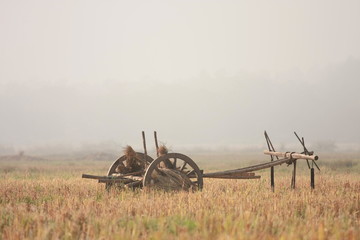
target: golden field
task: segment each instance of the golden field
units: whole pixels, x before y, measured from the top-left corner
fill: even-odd
[[[229,180],[205,179],[203,192],[162,192],[153,190],[123,191],[113,190],[108,192],[95,180],[81,179],[81,173],[104,175],[112,161],[66,160],[0,161],[0,239],[158,239],[360,239],[360,159],[353,155],[343,159],[334,157],[318,161],[322,172],[316,171],[316,189],[311,191],[309,173],[305,162],[300,162],[295,190],[290,190],[291,168],[284,165],[275,168],[275,193],[271,191],[269,184],[269,170],[259,172],[261,180]],[[257,156],[246,155],[247,161],[241,160],[244,156],[236,155],[190,156],[206,171],[231,169],[250,165]],[[256,162],[265,162],[268,158],[263,158]]]

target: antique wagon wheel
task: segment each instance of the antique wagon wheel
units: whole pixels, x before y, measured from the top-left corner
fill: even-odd
[[[185,155],[178,153],[170,153],[163,155],[153,161],[148,167],[145,173],[143,181],[143,187],[153,187],[163,189],[176,189],[176,183],[178,187],[187,190],[201,190],[203,186],[203,179],[202,172],[197,165],[192,159]],[[171,185],[172,182],[175,185]]]
[[[113,162],[113,163],[110,167],[108,171],[107,176],[111,176],[114,173],[116,173],[116,169],[119,164],[127,159],[127,157],[128,156],[124,155],[120,157],[120,158]],[[144,160],[145,158],[145,154],[140,152],[136,152],[136,154],[140,159]],[[153,158],[148,155],[146,155],[146,161],[149,165],[153,160],[154,162]],[[106,189],[108,189],[114,184],[110,183],[107,183],[106,185]]]

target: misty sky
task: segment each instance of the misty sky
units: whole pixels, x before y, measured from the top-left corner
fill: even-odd
[[[263,144],[263,130],[267,129],[274,138],[281,142],[296,141],[291,132],[296,130],[311,141],[333,141],[340,143],[360,144],[360,1],[89,1],[60,1],[36,0],[32,1],[0,0],[0,144],[25,146],[53,144],[114,141],[124,144],[139,143],[141,130],[151,131],[157,130],[161,139],[173,145]]]

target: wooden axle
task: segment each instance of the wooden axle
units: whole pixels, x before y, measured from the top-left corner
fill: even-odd
[[[267,150],[264,150],[264,154],[273,156],[282,157],[290,159],[302,159],[313,160],[317,160],[320,158],[316,155],[307,155],[299,153],[291,152],[275,152]]]

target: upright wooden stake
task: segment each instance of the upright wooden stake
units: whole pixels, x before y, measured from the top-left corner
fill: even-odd
[[[274,167],[271,167],[271,188],[274,193]]]
[[[311,188],[314,189],[315,187],[315,175],[314,168],[311,168]]]
[[[158,132],[154,131],[154,136],[155,140],[156,150],[157,157],[159,157],[159,154],[158,149],[159,149],[157,137],[157,133]]]
[[[295,189],[296,181],[296,164],[297,160],[294,160],[293,165],[294,163],[293,173],[291,187],[293,189]]]
[[[145,162],[147,162],[146,159],[147,159],[147,155],[146,142],[145,135],[144,131],[142,131],[143,145],[144,149],[144,153],[145,157],[144,155],[145,159]]]
[[[266,131],[264,131],[265,139],[266,137],[267,144],[269,151],[275,151],[275,150],[268,135]],[[274,191],[274,167],[271,167],[270,175],[271,177],[271,187],[273,193]],[[271,157],[271,161],[273,161],[273,157],[274,156],[270,155]],[[277,155],[276,158],[278,159]]]

